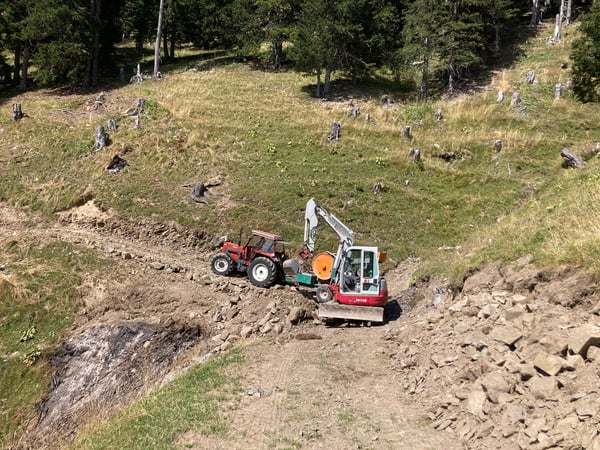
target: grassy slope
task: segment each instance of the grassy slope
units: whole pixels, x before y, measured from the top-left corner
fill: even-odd
[[[107,91],[107,108],[93,113],[86,108],[87,96],[63,95],[59,92],[33,92],[5,99],[0,124],[1,149],[0,200],[47,214],[69,207],[91,193],[101,205],[128,217],[150,217],[160,222],[173,220],[214,234],[257,227],[280,233],[296,244],[301,243],[303,210],[307,198],[315,197],[357,232],[359,243],[375,243],[389,251],[389,266],[412,254],[423,258],[423,271],[444,273],[458,280],[467,266],[491,259],[509,260],[530,252],[540,265],[574,264],[595,270],[600,266],[600,247],[598,243],[598,161],[592,158],[584,170],[564,170],[559,153],[566,146],[579,155],[587,153],[600,138],[598,105],[579,105],[569,97],[554,101],[552,91],[555,82],[565,82],[569,72],[560,70],[560,63],[568,59],[569,32],[561,46],[547,47],[542,36],[533,39],[522,48],[526,55],[498,75],[488,91],[447,103],[427,104],[396,103],[393,108],[383,108],[378,101],[382,94],[402,98],[392,85],[351,91],[342,84],[335,85],[338,94],[348,94],[341,102],[321,102],[310,97],[310,79],[294,73],[263,73],[235,63],[197,72],[174,71],[161,81],[151,81]],[[39,334],[52,320],[38,317],[32,322],[23,318],[33,305],[42,305],[58,293],[38,278],[34,286],[19,293],[3,290],[0,329],[3,365],[14,364],[12,382],[29,386],[7,413],[13,425],[2,432],[5,437],[23,423],[18,403],[31,405],[44,389],[43,359],[28,370],[18,358],[7,358],[16,351],[22,357],[28,350],[16,339],[35,322]],[[91,154],[95,127],[134,105],[137,98],[148,99],[141,130],[136,130],[131,119],[120,119],[111,147],[97,154]],[[182,199],[190,191],[181,184],[220,177],[229,192],[228,208],[200,207]],[[74,274],[66,258],[52,258],[32,246],[39,254],[28,262],[48,266],[53,273]],[[108,176],[103,169],[115,152],[127,158],[131,168],[117,176]],[[498,87],[509,95],[515,90],[522,92],[523,108],[495,103]],[[374,121],[350,120],[347,97],[351,97]],[[17,100],[31,117],[15,124],[10,120],[9,105]],[[420,118],[425,122],[410,142],[401,136],[402,126]],[[326,136],[334,120],[343,121],[341,141],[328,143]],[[461,158],[448,163],[432,156],[442,149],[460,154]],[[58,336],[76,309],[76,304],[65,308],[64,320],[50,336]],[[26,286],[29,278],[26,268],[12,273],[16,286]],[[408,153],[410,146],[421,149],[423,165],[412,164]],[[11,244],[3,243],[0,255],[9,262],[16,261]],[[68,285],[56,288],[70,292],[81,282],[77,277],[62,276]],[[526,72],[535,69],[539,83],[525,84]],[[446,120],[435,123],[432,112],[441,106]],[[335,237],[323,230],[324,246],[331,249]],[[493,154],[493,141],[503,139],[504,147],[500,154]],[[377,197],[370,190],[381,179],[385,191]],[[43,345],[52,345],[53,339],[43,339]],[[9,395],[2,394],[3,410]]]

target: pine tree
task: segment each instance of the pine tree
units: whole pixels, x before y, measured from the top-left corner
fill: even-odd
[[[443,19],[440,29],[441,33],[438,40],[439,53],[443,66],[443,71],[447,77],[447,91],[449,95],[454,95],[456,88],[456,82],[463,78],[464,73],[481,62],[484,42],[483,29],[483,24],[480,6],[482,6],[482,2],[475,0],[447,0],[442,3]]]
[[[93,26],[90,22],[90,17],[88,13],[88,4],[74,0],[66,1],[62,0],[32,0],[29,4],[27,16],[23,23],[22,35],[24,40],[35,44],[35,51],[32,55],[32,61],[38,68],[33,79],[42,85],[50,85],[63,82],[69,82],[74,85],[82,82],[88,69],[89,57],[89,52],[92,47]]]
[[[595,1],[589,12],[583,16],[579,29],[581,33],[581,37],[574,41],[571,56],[573,63],[573,89],[576,96],[583,102],[595,102],[600,101],[600,1]]]
[[[420,66],[421,72],[421,80],[419,93],[420,99],[427,99],[429,90],[430,65],[439,47],[439,42],[441,34],[438,24],[442,23],[443,15],[440,0],[413,0],[409,5],[405,14],[405,23],[402,33],[404,45],[400,51],[401,59],[407,64]]]

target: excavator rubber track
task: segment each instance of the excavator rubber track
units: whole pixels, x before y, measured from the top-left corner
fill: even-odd
[[[384,308],[381,307],[345,305],[332,301],[319,304],[318,313],[318,317],[321,319],[340,319],[366,321],[369,322],[380,323],[384,322]]]

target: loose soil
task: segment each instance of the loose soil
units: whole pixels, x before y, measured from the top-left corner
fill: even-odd
[[[507,267],[491,263],[466,274],[463,286],[449,286],[445,280],[431,278],[412,283],[419,260],[407,260],[386,274],[391,293],[387,322],[379,326],[342,322],[327,326],[316,320],[313,292],[280,285],[267,290],[255,288],[243,277],[221,278],[210,273],[209,260],[217,241],[174,223],[131,222],[95,207],[93,200],[60,214],[53,223],[0,204],[0,242],[17,239],[45,242],[60,240],[90,248],[116,260],[115,270],[98,277],[84,276],[83,291],[85,306],[66,337],[49,362],[55,373],[47,394],[39,403],[40,416],[16,448],[60,448],[66,446],[87,421],[108,418],[123,406],[207,359],[238,346],[246,361],[231,374],[241,380],[244,389],[235,403],[224,405],[222,413],[232,427],[224,437],[205,436],[192,429],[180,435],[175,446],[200,449],[325,448],[331,449],[577,448],[600,449],[600,311],[596,278],[570,267],[545,272],[531,265],[527,256]],[[11,267],[4,268],[0,280],[10,277]]]

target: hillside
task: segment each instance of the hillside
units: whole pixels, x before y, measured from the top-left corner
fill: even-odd
[[[569,29],[561,44],[549,45],[543,30],[524,44],[517,62],[494,72],[490,82],[463,96],[431,103],[412,103],[394,81],[353,88],[341,79],[334,83],[335,96],[324,101],[311,98],[309,80],[295,73],[264,73],[240,63],[202,63],[165,73],[165,78],[83,94],[41,90],[2,99],[0,165],[0,363],[3,446],[21,448],[492,448],[600,448],[600,375],[598,291],[598,162],[593,151],[600,138],[598,105],[576,103],[568,91],[555,100],[553,87],[568,80]],[[386,325],[369,327],[346,323],[328,327],[314,320],[315,304],[312,291],[280,286],[265,291],[252,287],[244,277],[220,278],[210,272],[208,260],[225,233],[236,240],[240,229],[258,228],[280,233],[296,248],[302,242],[303,207],[310,196],[318,199],[357,232],[358,241],[387,249],[386,277],[392,294]],[[566,169],[559,154],[565,146],[588,161],[583,169]],[[109,146],[94,152],[94,132],[102,124],[110,135]],[[203,204],[192,201],[188,195],[196,181],[209,185]],[[128,161],[124,170],[113,174],[105,170],[115,154]],[[14,123],[8,110],[18,102],[28,116]],[[335,245],[334,236],[324,230],[319,246],[330,251]],[[340,140],[327,139],[332,122],[342,122]],[[138,123],[131,112],[140,98],[146,101]],[[521,105],[508,104],[514,91],[521,92]],[[414,162],[409,149],[419,148],[422,160]],[[525,81],[530,70],[536,71],[536,83]],[[115,118],[118,128],[108,131],[107,120]],[[497,102],[498,89],[506,94],[505,102]],[[350,111],[358,106],[361,114],[352,119]]]

